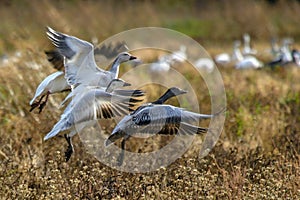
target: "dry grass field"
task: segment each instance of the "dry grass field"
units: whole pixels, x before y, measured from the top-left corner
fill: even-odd
[[[289,36],[294,38],[296,46],[300,39],[299,16],[300,4],[295,1],[279,1],[273,5],[260,1],[241,1],[221,2],[217,1],[207,4],[203,1],[167,1],[163,3],[156,1],[113,1],[109,3],[100,1],[24,1],[16,0],[0,2],[0,54],[1,58],[0,65],[0,199],[165,199],[300,199],[300,69],[292,65],[273,69],[265,68],[258,70],[240,70],[219,67],[225,86],[227,98],[227,106],[226,119],[223,132],[216,146],[206,157],[199,160],[197,140],[184,155],[169,166],[150,173],[126,173],[111,169],[86,152],[78,136],[74,136],[75,153],[68,163],[64,162],[65,141],[63,137],[56,137],[46,142],[42,140],[59,118],[62,111],[57,108],[65,94],[53,95],[43,113],[29,112],[29,102],[41,80],[54,70],[45,58],[44,51],[52,47],[46,36],[45,29],[47,25],[89,41],[95,36],[101,41],[113,34],[132,28],[143,26],[161,26],[175,29],[191,36],[202,44],[212,54],[230,50],[232,41],[240,38],[244,32],[249,32],[253,37],[253,42],[259,51],[269,48],[269,38],[273,35],[280,37]],[[199,95],[200,105],[205,113],[211,110],[204,106],[209,104],[209,98]],[[201,80],[193,79],[191,72],[186,72],[194,85],[199,85]],[[107,136],[111,129],[107,128]]]

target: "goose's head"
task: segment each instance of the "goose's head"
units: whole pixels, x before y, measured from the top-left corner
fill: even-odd
[[[124,53],[120,53],[117,58],[120,64],[121,63],[126,62],[130,60],[133,60],[138,59],[134,56],[133,56],[127,52],[122,52]]]
[[[166,101],[172,97],[187,93],[187,91],[181,89],[176,87],[171,87],[173,88],[170,88],[159,98],[155,101],[152,102],[152,104],[162,104]]]
[[[250,35],[247,33],[246,32],[243,36],[244,42],[249,43],[250,41]]]
[[[241,44],[242,43],[238,40],[236,40],[235,42],[234,40],[233,46],[235,49],[239,48]]]
[[[113,90],[118,88],[127,86],[131,86],[131,84],[124,81],[125,80],[119,79],[113,79],[109,84],[107,87],[106,91],[108,92],[112,92]]]
[[[173,96],[176,96],[187,93],[188,92],[180,88],[176,87],[171,87],[173,88],[169,88],[167,92],[173,94]]]

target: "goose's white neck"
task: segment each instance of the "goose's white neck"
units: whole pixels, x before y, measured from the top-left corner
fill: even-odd
[[[112,64],[110,70],[109,71],[114,74],[115,74],[115,77],[113,78],[117,78],[119,73],[119,67],[121,63],[119,58],[116,58]]]

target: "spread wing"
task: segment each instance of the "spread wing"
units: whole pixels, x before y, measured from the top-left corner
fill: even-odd
[[[117,94],[104,92],[103,90],[94,89],[84,95],[76,104],[72,112],[74,113],[76,123],[89,120],[104,118],[110,118],[118,116],[122,116],[127,114],[132,111],[134,107],[140,104],[144,100],[141,97],[142,91],[139,91],[130,93],[126,96],[122,96]]]
[[[48,50],[50,51],[45,51],[46,57],[47,55],[47,60],[52,64],[54,68],[60,71],[64,71],[64,58],[62,54],[57,50]]]
[[[195,113],[189,112],[179,108],[173,106],[167,105],[154,105],[149,104],[148,106],[141,107],[134,112],[129,115],[125,116],[114,129],[111,135],[106,142],[106,145],[109,145],[117,140],[126,136],[137,135],[153,135],[157,134],[164,135],[192,135],[204,133],[208,131],[208,129],[192,125],[187,122],[196,122],[200,119],[213,117],[210,115],[206,115]]]
[[[162,135],[197,135],[205,133],[208,131],[208,128],[205,128],[192,125],[187,123],[181,122],[182,123],[164,124],[165,125],[159,124],[151,124],[139,126],[135,126],[132,130],[128,129],[125,131],[119,129],[116,131],[114,130],[113,132],[108,138],[105,142],[106,147],[107,146],[117,141],[118,139],[123,138],[134,135],[150,135],[148,134],[153,135],[157,134]]]
[[[205,133],[208,131],[208,128],[205,128],[192,125],[187,123],[182,122],[178,124],[167,124],[156,134],[165,135],[193,135]]]
[[[50,132],[45,136],[44,141],[56,135],[60,132],[68,129],[72,127],[76,124],[93,120],[106,118],[113,118],[113,117],[125,115],[132,111],[134,106],[135,107],[142,101],[138,100],[141,98],[138,94],[137,100],[134,94],[128,96],[122,96],[114,94],[108,93],[101,89],[92,89],[82,96],[75,104],[67,109],[66,110],[61,117],[60,121],[56,124]],[[139,94],[141,92],[136,92]]]
[[[118,41],[120,42],[104,44],[102,43],[98,45],[97,46],[94,51],[95,55],[102,55],[109,59],[115,58],[119,53],[126,51],[128,51],[128,47],[127,47],[125,42],[124,41],[122,42]]]
[[[74,85],[87,82],[88,81],[87,77],[91,78],[98,72],[102,70],[97,67],[94,56],[94,48],[92,44],[86,41],[81,40],[75,37],[71,36],[55,31],[49,27],[47,27],[47,33],[48,37],[57,48],[60,54],[64,56],[65,73],[65,77],[69,85]]]
[[[101,44],[97,46],[94,50],[94,54],[95,56],[99,55],[104,56],[109,59],[114,58],[120,53],[128,50],[128,48],[126,46],[125,42],[118,42],[115,44],[111,43],[107,44]],[[55,50],[51,50],[45,51],[46,57],[47,55],[47,60],[52,64],[54,68],[60,71],[64,71],[64,57],[56,48]]]

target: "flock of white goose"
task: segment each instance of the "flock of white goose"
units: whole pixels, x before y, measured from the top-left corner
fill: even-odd
[[[58,32],[47,26],[47,35],[56,49],[53,51],[46,52],[48,59],[58,71],[50,75],[43,80],[37,88],[33,99],[30,101],[31,111],[38,107],[40,113],[46,105],[49,95],[66,91],[71,91],[61,105],[65,107],[59,121],[54,125],[52,129],[43,139],[48,140],[63,131],[70,131],[65,136],[68,146],[67,150],[64,154],[67,162],[74,151],[71,139],[75,134],[81,131],[84,127],[89,126],[89,121],[119,117],[124,117],[116,126],[104,144],[109,145],[122,138],[121,146],[124,150],[126,140],[137,134],[160,134],[164,135],[181,134],[185,135],[200,134],[209,130],[192,124],[204,119],[212,118],[225,110],[224,109],[217,113],[208,115],[191,112],[184,109],[170,105],[164,104],[165,101],[174,96],[186,93],[186,91],[176,87],[169,88],[162,96],[152,103],[143,103],[145,96],[145,92],[141,90],[126,90],[121,88],[131,84],[118,78],[120,64],[125,62],[140,61],[136,57],[126,52],[119,53],[108,71],[102,69],[97,66],[94,55],[96,50],[92,44],[88,42],[66,34]],[[186,50],[182,47],[180,51],[172,54],[172,57],[164,58],[170,62],[177,61],[181,62],[182,56],[177,56]],[[102,55],[106,57],[109,51],[113,51],[116,49],[110,49]]]
[[[221,65],[225,66],[229,64],[233,64],[237,69],[247,69],[252,68],[256,69],[264,67],[284,66],[288,64],[293,63],[300,67],[300,53],[298,50],[294,49],[291,50],[291,46],[293,42],[293,40],[289,38],[282,39],[282,45],[280,48],[274,39],[272,39],[271,44],[271,50],[267,53],[270,53],[273,59],[267,63],[264,63],[257,58],[258,51],[252,48],[250,44],[250,34],[243,34],[243,47],[242,52],[240,49],[241,45],[241,41],[234,41],[232,54],[226,53],[222,53],[215,56],[215,62]]]
[[[259,52],[255,49],[251,47],[251,40],[250,35],[246,33],[243,36],[243,46],[241,50],[242,43],[238,40],[233,42],[233,49],[231,53],[223,53],[219,54],[214,57],[214,61],[221,66],[227,67],[228,66],[233,66],[237,69],[259,69],[263,67],[285,66],[289,64],[293,64],[300,67],[300,51],[291,48],[293,43],[293,39],[289,38],[283,38],[281,47],[278,45],[275,39],[271,39],[271,48],[268,50],[263,52]],[[177,63],[182,63],[187,59],[187,55],[186,48],[183,44],[178,51],[176,51],[169,55],[164,55],[160,57],[156,61],[152,63],[149,69],[150,73],[162,73],[170,71],[171,66]],[[214,64],[212,60],[203,58],[201,58],[192,63],[195,67],[202,70],[206,70],[208,72],[212,72],[214,68]],[[269,54],[268,57],[272,57],[270,61],[266,63],[264,63],[260,60],[257,57],[266,55],[264,54]]]

